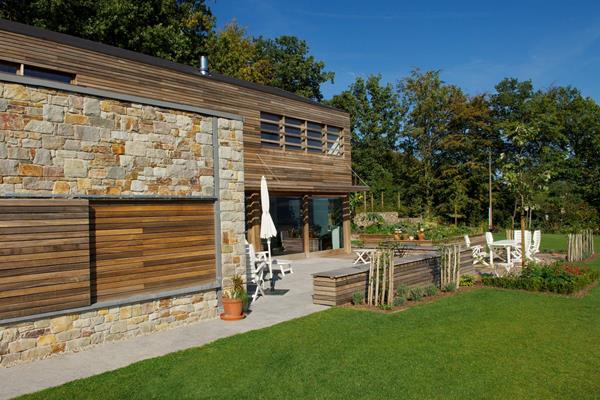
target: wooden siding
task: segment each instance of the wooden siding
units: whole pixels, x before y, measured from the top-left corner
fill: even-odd
[[[83,86],[114,91],[238,114],[244,118],[244,143],[245,187],[252,190],[259,188],[261,175],[268,176],[271,191],[289,190],[311,192],[348,192],[352,184],[350,140],[350,123],[348,114],[328,107],[226,82],[217,79],[123,58],[103,53],[0,29],[0,59],[77,74],[76,84]],[[260,131],[259,127],[260,111],[311,121],[343,128],[344,142],[344,155],[332,156],[268,148],[260,144]]]
[[[89,217],[87,200],[13,199],[0,199],[0,319],[19,317],[90,305],[90,274]]]
[[[368,264],[315,274],[313,278],[313,300],[314,304],[331,305],[339,305],[351,302],[353,293],[360,291],[366,298],[368,285]],[[425,254],[421,255],[413,255],[395,259],[394,286],[405,285],[412,287],[421,287],[433,284],[439,286],[440,281],[439,270],[439,256],[432,254]],[[467,249],[461,251],[461,274],[475,274],[471,250]]]
[[[101,301],[128,297],[139,294],[155,292],[212,283],[216,280],[215,239],[214,234],[214,206],[212,202],[93,201],[90,205],[91,211],[92,239],[92,290],[93,300]]]

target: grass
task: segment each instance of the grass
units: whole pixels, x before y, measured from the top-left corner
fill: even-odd
[[[542,233],[542,239],[540,247],[541,252],[567,252],[567,234],[552,234]],[[595,235],[594,238],[595,250],[600,252],[600,235]],[[505,232],[499,232],[494,234],[494,240],[501,240],[506,238]]]
[[[480,289],[445,298],[433,303],[420,305],[400,313],[386,314],[336,308],[260,330],[220,340],[208,345],[137,363],[122,369],[70,383],[25,397],[32,399],[115,399],[194,398],[203,399],[258,398],[271,399],[292,398],[347,399],[354,398],[463,399],[467,398],[510,399],[554,398],[589,399],[600,397],[600,288],[596,286],[587,296],[580,298],[495,289]],[[590,265],[600,269],[600,257]]]

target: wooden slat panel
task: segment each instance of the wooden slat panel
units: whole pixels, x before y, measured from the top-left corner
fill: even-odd
[[[89,305],[91,300],[90,285],[89,215],[88,200],[28,199],[0,199],[0,319],[19,317]]]
[[[94,201],[90,205],[93,230],[91,234],[92,248],[92,266],[93,274],[92,287],[93,299],[99,301],[118,299],[140,294],[180,288],[212,282],[216,279],[214,221],[214,204],[207,202],[187,202],[183,201],[154,203],[150,201]]]

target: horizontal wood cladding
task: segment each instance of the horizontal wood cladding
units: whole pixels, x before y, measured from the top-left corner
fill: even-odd
[[[216,267],[214,225],[214,206],[212,202],[178,202],[92,201],[90,205],[92,234],[92,292],[94,301],[112,300],[147,293],[152,293],[214,282],[216,278]]]
[[[266,175],[270,182],[270,189],[275,191],[293,188],[300,190],[328,190],[331,185],[351,186],[352,180],[351,168],[350,123],[348,114],[328,107],[218,80],[141,62],[117,57],[103,53],[12,32],[0,30],[0,59],[77,74],[76,81],[78,85],[185,104],[238,114],[244,118],[244,144],[245,184],[248,189],[259,188],[261,175]],[[343,128],[343,156],[336,156],[268,148],[260,143],[260,115],[261,111]]]
[[[0,319],[14,318],[90,305],[90,250],[88,200],[18,199],[0,199]]]

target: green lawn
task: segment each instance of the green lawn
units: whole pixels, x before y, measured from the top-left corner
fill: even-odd
[[[419,306],[397,314],[384,314],[335,308],[265,329],[227,338],[205,346],[138,363],[125,368],[37,393],[26,398],[49,399],[89,398],[94,399],[204,398],[211,399],[272,398],[331,398],[352,399],[356,398],[461,399],[540,399],[557,398],[585,399],[600,398],[600,285],[583,298],[573,298],[519,291],[480,289]],[[600,269],[600,257],[591,265]]]
[[[567,252],[567,234],[550,234],[542,233],[542,239],[540,247],[541,252]],[[596,235],[594,238],[595,250],[600,252],[600,236]],[[505,232],[494,233],[494,239],[497,240],[505,239],[506,237]]]

